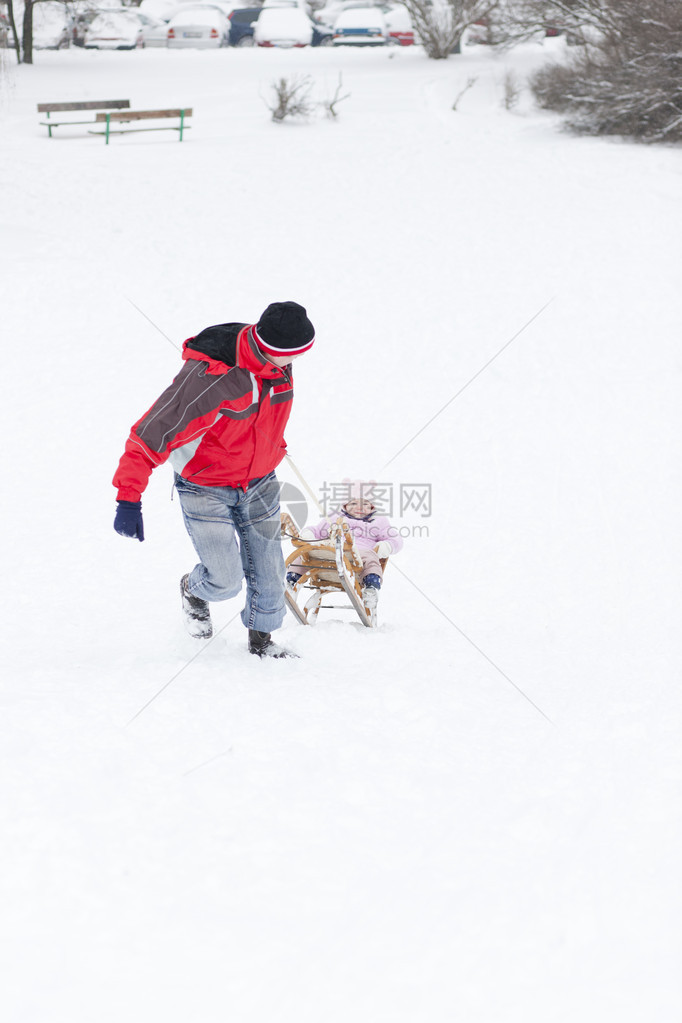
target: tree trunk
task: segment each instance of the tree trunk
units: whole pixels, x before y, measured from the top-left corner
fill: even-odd
[[[33,64],[33,10],[34,0],[26,0],[23,21],[22,45],[23,51],[23,63],[28,64]]]
[[[8,16],[11,28],[13,41],[13,46],[15,50],[17,58],[17,62],[21,64],[21,49],[14,14],[13,0],[8,0]]]

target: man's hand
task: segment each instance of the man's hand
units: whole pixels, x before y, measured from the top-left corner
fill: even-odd
[[[117,501],[117,509],[114,522],[114,528],[117,533],[130,538],[137,538],[141,543],[144,539],[143,520],[141,506],[141,501],[133,502],[122,500]]]

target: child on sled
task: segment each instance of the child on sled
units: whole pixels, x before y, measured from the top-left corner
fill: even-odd
[[[366,606],[370,608],[376,607],[383,574],[381,560],[401,550],[403,542],[397,529],[391,525],[387,517],[378,515],[374,504],[363,492],[371,491],[371,486],[355,483],[351,488],[351,496],[338,510],[312,527],[306,527],[298,534],[302,540],[323,540],[329,538],[331,527],[339,518],[347,523],[363,564],[362,583],[362,595]],[[288,586],[295,587],[304,569],[294,561],[289,567],[286,578]]]

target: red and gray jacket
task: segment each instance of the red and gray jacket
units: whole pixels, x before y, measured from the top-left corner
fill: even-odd
[[[283,370],[264,360],[255,343],[252,325],[230,323],[208,328],[183,344],[183,369],[149,410],[133,426],[113,481],[118,500],[139,501],[153,469],[168,460],[178,474],[198,485],[246,488],[250,481],[266,475],[278,465],[286,453],[284,431],[292,408],[293,386],[290,366]]]

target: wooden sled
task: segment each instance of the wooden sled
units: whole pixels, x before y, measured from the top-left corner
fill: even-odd
[[[303,569],[303,573],[294,588],[287,585],[285,596],[288,607],[302,625],[314,625],[320,608],[335,608],[355,611],[363,625],[373,629],[377,624],[376,608],[368,608],[363,601],[361,580],[363,568],[362,561],[347,523],[340,518],[331,526],[330,537],[324,540],[310,541],[301,539],[291,517],[286,513],[281,514],[281,533],[290,539],[294,549],[285,562],[287,573],[295,560],[295,572]],[[343,592],[348,598],[351,604],[321,603],[325,598]],[[382,570],[389,559],[381,559]]]

